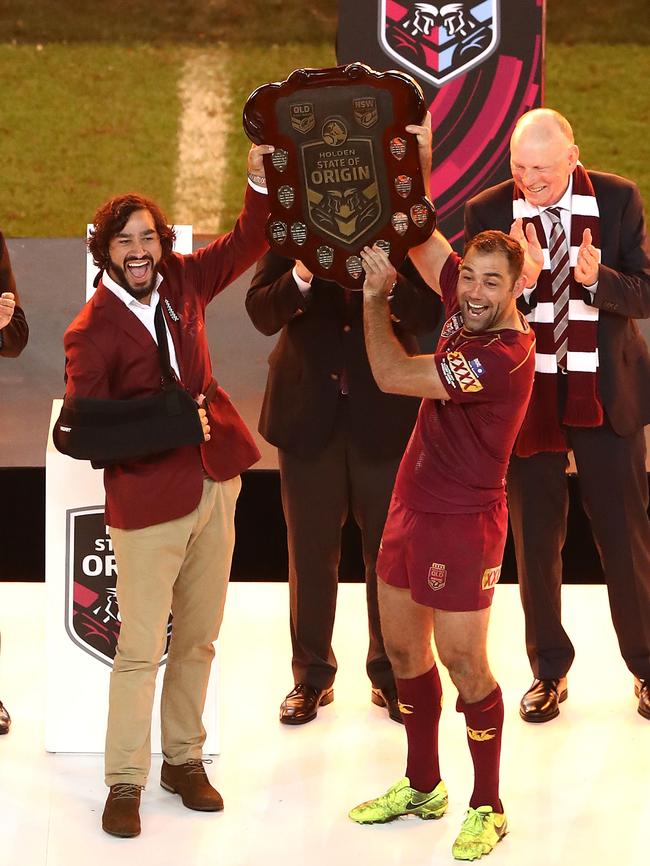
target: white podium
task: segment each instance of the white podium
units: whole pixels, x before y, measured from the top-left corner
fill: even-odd
[[[104,525],[104,491],[101,471],[93,469],[88,462],[74,460],[59,453],[52,443],[52,428],[61,408],[61,400],[53,400],[46,456],[46,589],[47,703],[45,741],[46,750],[52,752],[103,752],[108,708],[108,689],[119,619],[115,590],[116,568],[111,544]],[[217,694],[218,654],[213,661],[203,720],[208,735],[203,751],[210,755],[219,753],[219,718]],[[162,678],[159,670],[152,721],[152,750],[160,753],[160,728],[159,709]]]

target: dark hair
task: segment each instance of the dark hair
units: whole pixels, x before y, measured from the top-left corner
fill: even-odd
[[[472,250],[486,254],[498,252],[504,254],[508,262],[510,273],[515,281],[520,277],[524,267],[524,251],[520,244],[504,232],[496,230],[487,230],[476,235],[465,244],[464,257]]]
[[[96,266],[100,268],[107,268],[109,261],[109,244],[113,237],[123,229],[133,212],[140,210],[148,210],[154,219],[155,227],[161,242],[163,260],[171,254],[176,235],[173,227],[169,227],[165,216],[160,208],[153,202],[135,193],[128,193],[110,200],[98,208],[93,220],[94,226],[87,244]]]

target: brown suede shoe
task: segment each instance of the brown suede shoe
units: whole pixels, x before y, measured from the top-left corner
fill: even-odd
[[[134,837],[140,834],[141,828],[139,809],[142,787],[131,783],[118,783],[111,786],[102,817],[102,827],[105,832],[111,835],[125,838]]]
[[[180,765],[171,765],[163,760],[161,772],[161,786],[167,791],[180,795],[183,803],[187,808],[199,811],[220,811],[224,809],[223,799],[217,790],[210,784],[201,759],[194,759]]]

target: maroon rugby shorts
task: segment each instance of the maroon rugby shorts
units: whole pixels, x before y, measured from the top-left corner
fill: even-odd
[[[415,602],[441,610],[466,611],[483,609],[491,604],[494,588],[499,579],[506,538],[508,514],[505,501],[487,511],[471,513],[437,514],[410,510],[394,495],[391,502],[378,556],[376,570],[380,579],[392,586],[410,589],[411,596]]]

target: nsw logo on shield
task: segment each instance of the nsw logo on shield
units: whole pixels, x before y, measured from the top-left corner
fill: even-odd
[[[491,55],[498,45],[500,33],[499,18],[499,0],[469,0],[465,2],[431,3],[408,0],[381,0],[379,20],[379,41],[384,51],[413,73],[425,79],[435,86],[439,86],[479,65]]]
[[[66,564],[65,625],[68,636],[82,650],[112,668],[121,624],[116,594],[117,570],[111,539],[106,530],[103,507],[89,507],[68,510],[66,524]],[[166,659],[171,631],[171,615],[167,628],[167,642],[162,660]]]

